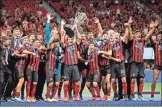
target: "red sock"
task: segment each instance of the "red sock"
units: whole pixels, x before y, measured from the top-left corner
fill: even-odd
[[[75,93],[75,97],[77,97],[79,95],[80,87],[79,85],[75,83],[74,86],[76,87],[74,89]]]
[[[97,97],[100,97],[100,89],[97,83],[97,86],[95,88],[97,95]]]
[[[107,95],[110,96],[111,91],[111,87],[108,87],[107,90]]]
[[[114,94],[117,94],[117,87],[116,83],[112,83],[112,86]]]
[[[140,80],[139,89],[139,94],[142,94],[143,93],[144,81],[142,80]]]
[[[134,95],[135,83],[135,81],[131,81],[131,95]]]
[[[59,87],[60,86],[57,86],[55,85],[52,95],[52,98],[54,98],[56,94]]]
[[[31,85],[31,81],[27,81],[26,90],[27,94],[26,92],[27,96],[26,97],[30,96],[30,91]]]
[[[35,96],[36,88],[37,84],[33,84],[32,92],[31,93],[31,97],[34,97]]]
[[[69,85],[64,84],[64,97],[68,97],[68,93],[69,89],[68,91]]]
[[[155,91],[152,90],[151,93],[152,97],[153,95],[154,97]]]
[[[51,92],[52,85],[48,85],[47,90],[46,97],[47,98],[45,99],[50,98],[50,90]]]
[[[126,82],[122,82],[123,91],[126,96],[127,93],[127,83]]]
[[[89,90],[92,96],[95,97],[96,95],[95,96],[95,91],[93,87],[91,86],[86,88],[90,89]]]
[[[16,96],[17,98],[20,97],[20,92],[18,92],[14,91],[13,95],[14,99]]]

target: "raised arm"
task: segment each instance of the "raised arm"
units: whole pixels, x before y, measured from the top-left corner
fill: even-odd
[[[98,24],[97,25],[97,33],[99,34],[97,34],[99,38],[102,37],[103,31],[102,27],[98,18],[94,18],[94,23]]]
[[[149,38],[150,39],[156,28],[159,24],[161,22],[158,20],[154,21],[156,22],[151,22],[150,26],[150,30],[146,36],[145,35],[145,40],[146,42]]]

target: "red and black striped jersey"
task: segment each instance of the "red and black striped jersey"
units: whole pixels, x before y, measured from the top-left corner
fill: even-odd
[[[112,50],[112,48],[113,44],[110,42],[102,42],[102,45],[101,50],[104,51],[109,52],[107,51]],[[102,57],[102,54],[100,54],[99,59],[100,66],[105,66],[110,65],[110,60]]]
[[[74,45],[70,45],[65,47],[64,60],[65,65],[73,65],[78,64],[78,60],[77,53],[78,51],[77,46],[75,43]]]
[[[144,40],[145,42],[144,38],[138,39],[133,38],[133,42],[132,40],[133,44],[132,42],[131,55],[134,62],[139,62],[139,63],[143,62],[143,57],[145,44]]]
[[[112,57],[117,58],[115,59],[120,59],[122,62],[124,60],[123,49],[122,41],[121,40],[118,42],[113,44]]]

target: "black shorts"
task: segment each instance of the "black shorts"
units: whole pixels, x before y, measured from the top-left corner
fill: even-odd
[[[23,77],[24,77],[24,71],[25,71],[23,67],[24,66],[19,65],[21,66],[15,66],[15,70],[17,78],[19,79]]]
[[[57,73],[58,72],[54,72],[48,69],[46,69],[46,78],[48,83],[53,82],[59,82],[61,78],[60,77]]]
[[[133,78],[137,78],[139,75],[139,77],[143,77],[144,78],[145,77],[145,73],[144,72],[145,68],[144,63],[139,63],[133,62],[131,65],[131,70],[130,77]]]
[[[111,71],[112,69],[111,76],[113,78],[122,77],[126,77],[126,74],[124,62],[119,62],[121,63],[116,63],[112,64],[112,68]]]
[[[64,80],[67,81],[69,80],[74,81],[79,81],[80,79],[80,75],[79,70],[77,65],[66,66],[65,64],[64,69]]]
[[[87,82],[99,82],[100,80],[100,74],[101,73],[97,72],[93,74],[88,74],[86,81]]]
[[[103,66],[100,68],[101,74],[102,76],[106,76],[107,74],[111,74],[111,65],[106,65],[108,66]]]
[[[26,73],[27,79],[27,81],[31,81],[36,82],[38,81],[38,72],[36,72],[28,68]]]
[[[160,71],[162,71],[162,66],[155,65],[154,68],[155,69],[156,69]]]
[[[78,63],[79,72],[80,72],[85,69],[88,69],[88,66],[83,63]]]

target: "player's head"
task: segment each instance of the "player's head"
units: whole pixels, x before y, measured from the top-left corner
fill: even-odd
[[[29,40],[28,36],[24,36],[24,38],[23,36],[21,40],[22,44],[22,45],[27,46],[29,45]]]
[[[103,40],[109,40],[110,38],[110,36],[106,33],[104,33],[103,36]]]
[[[2,40],[2,45],[5,47],[9,47],[11,45],[11,41],[9,37],[2,37],[1,42]]]
[[[90,51],[94,51],[95,50],[95,46],[94,42],[90,42],[89,45],[89,49]]]
[[[142,35],[140,31],[138,30],[136,30],[134,34],[134,37],[137,38],[141,38]]]
[[[51,31],[51,37],[55,37],[53,38],[58,39],[60,38],[58,28],[55,26]]]
[[[120,38],[120,34],[118,32],[114,32],[113,39],[115,44],[116,43],[118,42]]]
[[[94,40],[94,36],[93,32],[90,32],[86,35],[88,36],[88,40]]]
[[[14,28],[13,31],[13,35],[19,37],[23,36],[22,35],[21,30],[18,28]]]
[[[59,41],[58,40],[54,40],[51,44],[51,48],[58,48],[59,46]]]
[[[86,40],[86,35],[87,34],[83,33],[81,35],[81,40]]]
[[[35,48],[39,48],[40,44],[40,41],[38,39],[34,39],[33,41],[33,45]]]
[[[41,43],[43,43],[43,37],[40,33],[39,35],[38,33],[37,38],[40,42]]]

